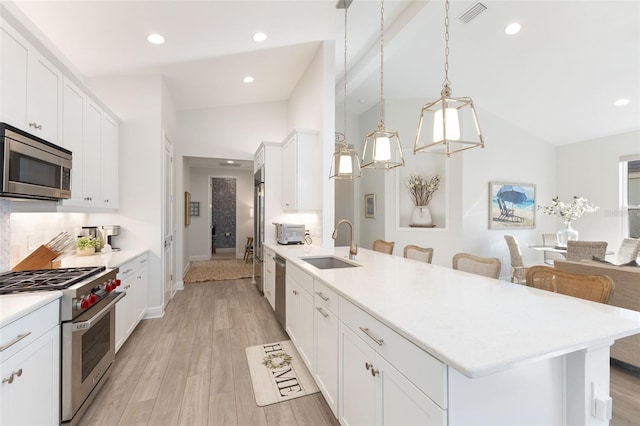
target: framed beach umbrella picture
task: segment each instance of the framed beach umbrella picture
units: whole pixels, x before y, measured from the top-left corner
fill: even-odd
[[[502,182],[489,182],[489,229],[535,228],[536,204],[536,188],[534,184],[529,184]]]

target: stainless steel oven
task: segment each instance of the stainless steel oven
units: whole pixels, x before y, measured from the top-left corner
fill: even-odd
[[[101,300],[90,309],[71,321],[62,323],[62,418],[64,424],[75,424],[79,419],[104,383],[109,369],[115,357],[115,304],[126,294],[113,292]]]
[[[115,305],[126,293],[114,292],[121,283],[117,278],[118,268],[106,270],[105,266],[18,271],[0,272],[0,295],[21,292],[48,291],[57,290],[62,292],[60,303],[61,333],[61,425],[76,425],[108,377],[110,367],[115,358]]]

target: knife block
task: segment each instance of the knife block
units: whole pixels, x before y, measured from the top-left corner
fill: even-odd
[[[11,271],[19,271],[43,269],[51,269],[59,265],[59,262],[53,262],[61,253],[52,250],[45,245],[41,245],[20,262],[13,267]]]

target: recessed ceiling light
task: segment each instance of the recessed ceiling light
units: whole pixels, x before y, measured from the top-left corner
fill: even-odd
[[[234,164],[234,161],[232,160],[227,160],[227,163],[230,164]]]
[[[614,103],[615,106],[624,106],[630,103],[629,99],[623,98],[619,98],[621,99],[617,99]]]
[[[148,35],[147,40],[149,43],[157,45],[164,44],[166,40],[165,39],[162,35],[155,33],[151,33],[153,34]]]
[[[364,99],[358,99],[358,102],[362,104],[366,102],[365,101]]]
[[[521,28],[521,25],[518,23],[514,22],[505,27],[505,30],[504,30],[507,35],[514,35],[520,32]]]
[[[267,35],[265,33],[261,32],[256,32],[252,37],[254,41],[258,42],[262,42],[266,40],[267,39]]]
[[[251,76],[246,76],[243,78],[243,82],[246,83],[250,83],[254,82],[254,78]]]

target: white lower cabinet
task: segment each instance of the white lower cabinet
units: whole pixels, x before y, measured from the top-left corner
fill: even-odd
[[[275,259],[274,261],[275,254],[273,251],[265,247],[263,249],[263,258],[264,262],[263,267],[263,291],[264,295],[267,299],[273,309],[275,310]]]
[[[315,291],[314,295],[315,309],[315,347],[316,351],[315,356],[316,363],[314,373],[314,377],[327,403],[336,417],[338,414],[338,322],[337,309],[333,310],[333,300],[337,303],[337,296],[320,282],[315,279]]]
[[[313,277],[304,272],[300,269],[292,265],[287,265],[286,274],[286,330],[302,359],[311,372],[313,371],[314,361],[314,300],[311,294],[313,290]]]
[[[3,348],[0,366],[0,425],[50,425],[59,424],[60,412],[60,346],[59,301],[57,300],[2,328],[0,335],[0,344]]]
[[[448,420],[446,406],[447,373],[446,366],[346,300],[340,298],[339,351],[339,421],[345,425],[357,425],[361,424],[376,425],[446,425]]]
[[[125,292],[126,296],[116,303],[116,327],[115,331],[116,353],[129,337],[145,314],[147,305],[147,280],[148,272],[146,263],[148,255],[144,254],[122,265],[118,274],[117,278],[121,280],[121,284],[116,291]]]

